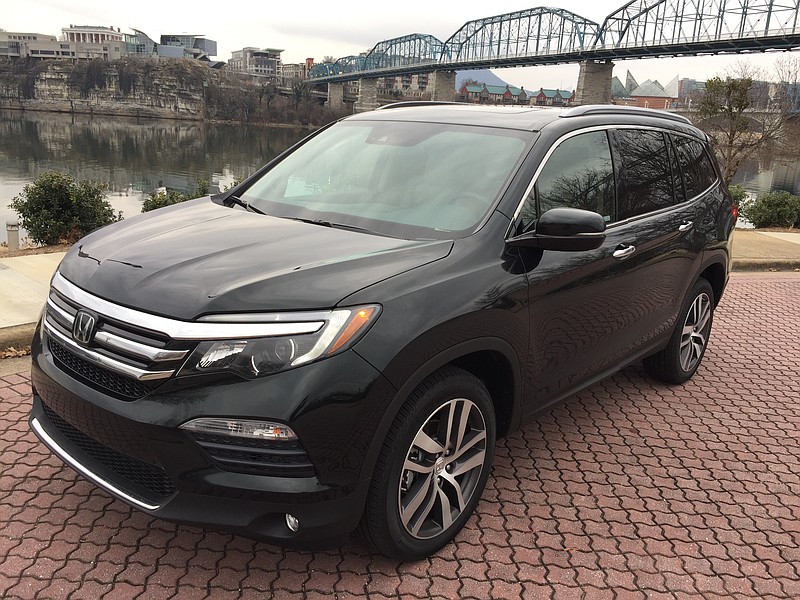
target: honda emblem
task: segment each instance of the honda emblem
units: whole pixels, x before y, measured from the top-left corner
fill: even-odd
[[[92,314],[81,310],[76,313],[73,324],[72,335],[74,340],[83,345],[88,345],[93,337],[96,319]]]

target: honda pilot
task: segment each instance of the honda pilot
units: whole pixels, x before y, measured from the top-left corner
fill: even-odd
[[[550,405],[638,360],[654,378],[674,385],[688,380],[702,364],[714,313],[728,281],[731,235],[737,215],[705,135],[682,116],[653,110],[605,106],[558,109],[410,103],[351,116],[315,132],[231,190],[130,218],[89,234],[69,251],[57,270],[33,343],[31,428],[47,447],[77,472],[118,499],[159,518],[225,530],[291,547],[338,543],[356,530],[382,554],[416,560],[438,551],[460,531],[479,502],[491,469],[495,443]]]

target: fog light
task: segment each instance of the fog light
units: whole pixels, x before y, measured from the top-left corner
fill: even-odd
[[[285,516],[286,523],[288,528],[293,532],[297,532],[299,529],[299,522],[297,518],[292,515],[287,513]]]
[[[288,427],[282,424],[264,421],[220,418],[198,418],[183,424],[179,428],[202,433],[217,435],[225,435],[252,439],[289,441],[297,439],[296,434]]]

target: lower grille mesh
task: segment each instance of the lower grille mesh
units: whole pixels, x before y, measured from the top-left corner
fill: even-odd
[[[43,403],[44,412],[55,429],[89,456],[126,480],[155,495],[156,497],[142,498],[150,502],[158,503],[175,492],[175,488],[164,470],[156,466],[125,455],[93,439],[71,425]],[[135,496],[141,494],[137,494],[123,483],[119,487]]]
[[[51,337],[48,337],[48,345],[56,360],[56,364],[63,370],[67,369],[93,385],[98,386],[118,396],[130,399],[138,399],[150,392],[152,388],[147,385],[115,373],[86,361],[70,352],[67,348]]]

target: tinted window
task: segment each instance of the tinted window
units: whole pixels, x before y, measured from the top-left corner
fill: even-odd
[[[695,140],[681,136],[673,136],[673,142],[676,152],[686,191],[687,198],[690,199],[698,195],[710,187],[717,179],[711,160],[701,143]]]
[[[686,192],[684,187],[683,178],[681,174],[681,169],[678,162],[677,152],[673,143],[667,143],[670,151],[670,162],[673,180],[674,196],[674,200],[677,205],[687,200]],[[667,135],[668,141],[671,137],[674,142],[674,136]]]
[[[600,131],[578,135],[562,142],[548,159],[536,182],[535,190],[539,204],[539,215],[554,207],[571,207],[593,211],[603,215],[607,222],[613,220],[614,202],[614,181],[612,161],[606,132]],[[522,212],[523,229],[527,229],[536,217],[534,198],[528,198]]]
[[[620,167],[623,184],[623,190],[618,209],[618,218],[621,220],[673,205],[673,185],[668,153],[664,136],[661,132],[638,130],[620,130],[615,132],[616,147],[621,163]]]

